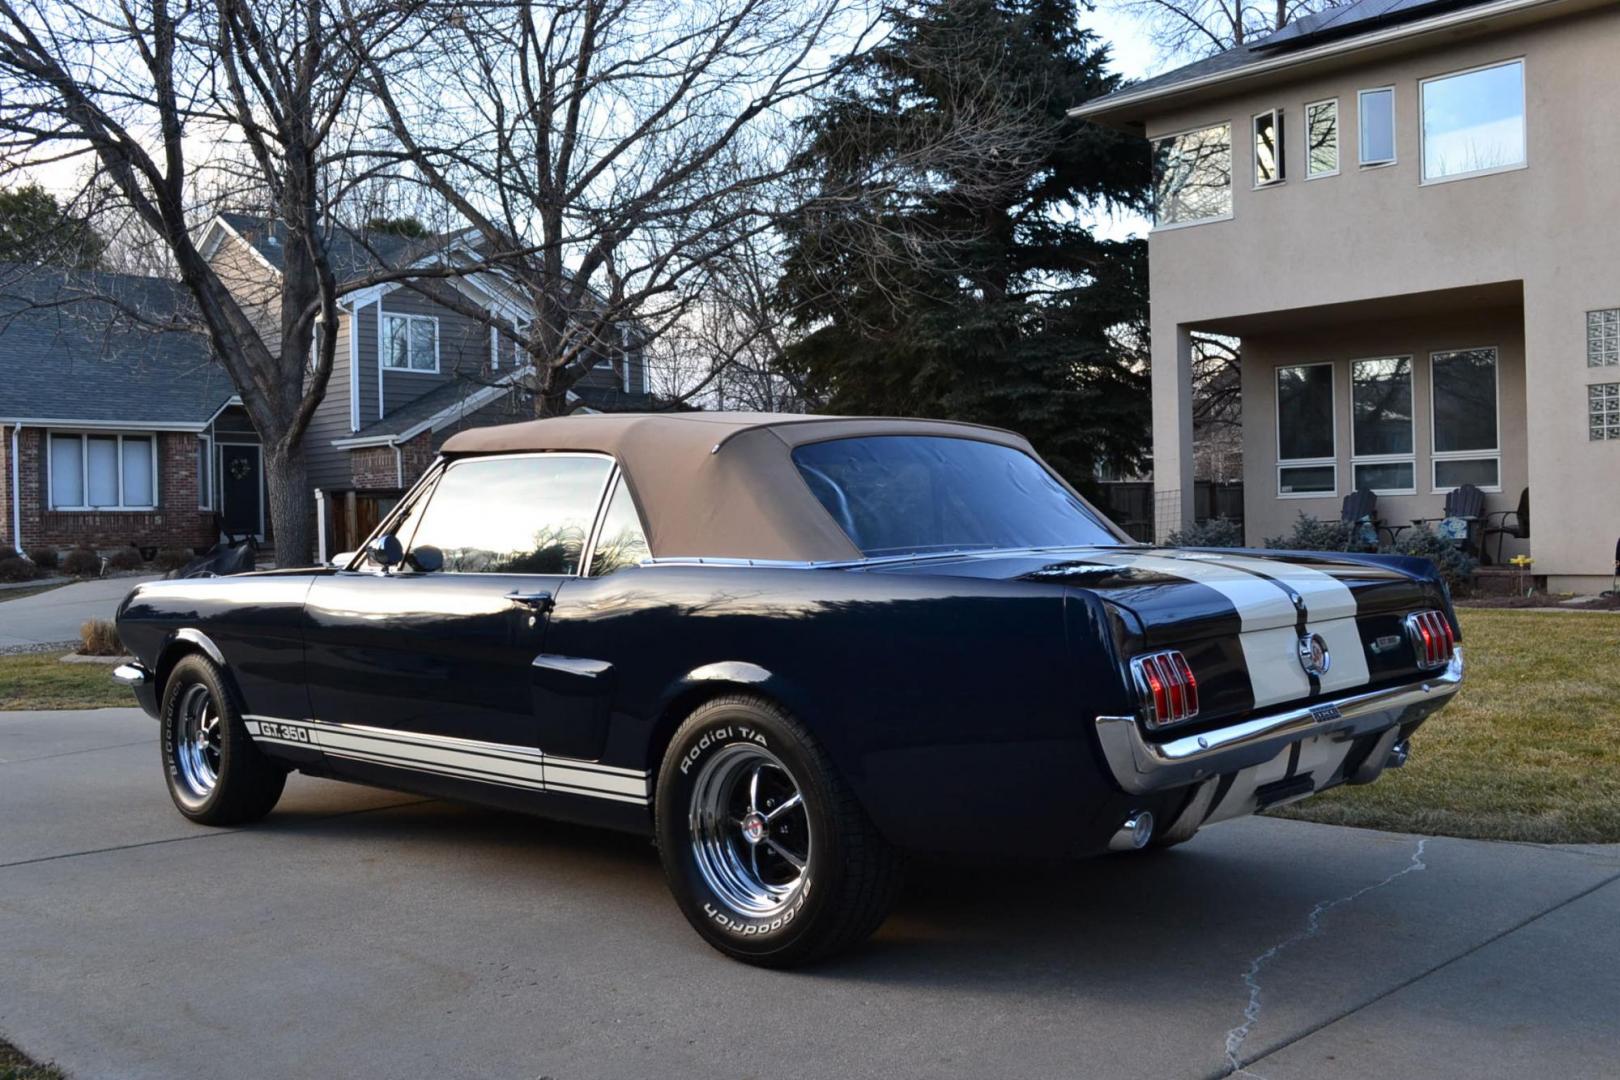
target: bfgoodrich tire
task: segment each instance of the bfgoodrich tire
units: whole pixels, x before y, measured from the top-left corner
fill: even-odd
[[[807,729],[775,703],[747,694],[714,699],[699,707],[679,728],[661,765],[656,794],[656,829],[664,869],[674,896],[694,928],[716,949],[738,960],[762,966],[790,967],[818,960],[866,939],[885,919],[900,886],[900,864]]]
[[[261,819],[272,810],[283,791],[288,771],[262,754],[252,744],[229,686],[218,667],[202,655],[188,655],[177,662],[166,683],[160,720],[162,762],[169,793],[178,810],[191,821],[214,826],[236,825]]]

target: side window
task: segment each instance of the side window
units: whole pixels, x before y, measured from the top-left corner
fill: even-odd
[[[436,546],[444,553],[444,572],[568,575],[578,573],[585,543],[612,465],[608,458],[539,454],[527,456],[461,460],[450,464],[421,513],[411,547]]]
[[[590,567],[591,576],[603,576],[637,564],[650,553],[641,522],[628,487],[621,478],[616,486],[593,551]]]

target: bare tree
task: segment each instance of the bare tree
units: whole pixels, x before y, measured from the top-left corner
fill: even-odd
[[[368,0],[337,12],[324,0],[207,0],[175,6],[163,0],[137,6],[120,0],[0,0],[0,178],[51,163],[83,160],[84,194],[121,218],[124,238],[146,237],[157,250],[146,263],[172,270],[194,299],[197,324],[206,332],[264,443],[268,506],[282,560],[307,561],[313,541],[301,438],[328,385],[338,324],[337,303],[342,292],[401,275],[390,270],[340,282],[328,245],[344,193],[369,174],[356,142],[361,110],[353,89],[363,68],[348,43],[361,38],[385,38],[415,14],[414,0]],[[201,253],[196,226],[211,209],[231,202],[256,204],[286,229],[279,289],[262,307],[244,301]]]
[[[1282,28],[1299,17],[1349,2],[1345,0],[1108,0],[1108,5],[1137,19],[1166,60],[1189,60],[1246,44]]]
[[[533,320],[514,330],[532,365],[535,411],[542,416],[567,412],[568,390],[611,350],[631,318],[645,342],[676,328],[715,281],[724,255],[769,228],[771,209],[761,197],[787,167],[791,129],[782,119],[794,104],[829,78],[835,60],[865,28],[854,0],[729,0],[673,5],[654,0],[499,0],[430,14],[386,49],[357,37],[353,46],[369,55],[368,82],[401,149],[395,165],[418,176],[472,225],[485,256],[533,312]]]

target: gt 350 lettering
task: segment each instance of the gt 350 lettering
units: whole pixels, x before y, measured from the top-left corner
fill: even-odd
[[[308,744],[312,742],[308,729],[285,724],[260,722],[259,729],[260,736]]]

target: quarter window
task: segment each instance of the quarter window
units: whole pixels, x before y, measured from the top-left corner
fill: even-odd
[[[1620,366],[1620,308],[1587,312],[1587,363],[1589,367]]]
[[[382,320],[383,348],[383,366],[388,369],[433,372],[438,371],[438,320],[432,316],[385,314]]]
[[[1155,222],[1159,227],[1230,217],[1232,212],[1232,157],[1231,124],[1224,123],[1155,140],[1153,161]]]
[[[1415,493],[1416,489],[1413,430],[1412,362],[1410,356],[1356,360],[1352,365],[1352,448],[1353,488],[1369,489],[1379,494]]]
[[[50,508],[79,510],[102,509],[149,510],[155,508],[157,487],[155,441],[154,436],[61,434],[52,432],[48,439]]]
[[[1497,350],[1491,347],[1434,353],[1431,359],[1433,430],[1433,489],[1437,492],[1450,490],[1466,483],[1488,490],[1500,488],[1500,461],[1497,408]]]
[[[1594,441],[1607,440],[1620,440],[1620,383],[1591,384],[1588,388],[1589,438]]]
[[[1526,161],[1525,103],[1522,61],[1514,61],[1485,68],[1426,80],[1421,85],[1423,179],[1427,182],[1471,176],[1522,166]]]
[[[1306,153],[1306,169],[1308,178],[1333,175],[1339,173],[1339,144],[1338,99],[1332,99],[1310,104],[1305,107]]]
[[[1254,182],[1258,187],[1285,181],[1284,127],[1282,110],[1276,109],[1253,117],[1254,155]]]
[[[1337,488],[1334,410],[1333,365],[1325,363],[1277,368],[1278,493],[1283,496],[1333,495]]]
[[[431,545],[444,552],[444,571],[455,573],[483,573],[573,575],[579,571],[586,540],[598,509],[611,466],[607,457],[539,454],[513,457],[464,459],[450,464],[431,493],[410,543],[412,548]]]
[[[621,478],[616,485],[593,550],[590,566],[590,576],[603,576],[636,565],[650,554],[648,543],[629,488]]]
[[[1396,160],[1394,109],[1394,87],[1361,90],[1358,95],[1359,109],[1359,159],[1362,166],[1390,164]]]

